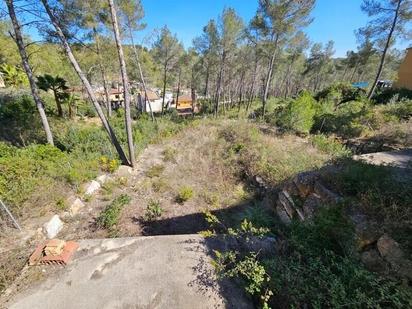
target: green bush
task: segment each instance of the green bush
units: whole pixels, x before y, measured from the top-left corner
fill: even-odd
[[[121,212],[124,206],[130,203],[131,199],[128,195],[124,194],[122,194],[116,198],[102,211],[97,219],[97,224],[101,227],[108,229],[112,228],[117,224],[121,214]]]
[[[336,83],[331,85],[319,92],[315,95],[315,99],[320,102],[325,101],[334,102],[332,103],[336,106],[342,103],[353,101],[361,100],[366,97],[366,92],[362,89],[354,87],[350,84],[344,83]]]
[[[189,200],[194,196],[194,192],[192,188],[188,186],[184,186],[180,188],[178,194],[176,198],[176,201],[179,203],[183,203]]]
[[[216,256],[213,262],[214,267],[220,276],[225,277],[235,278],[262,308],[340,308],[344,307],[355,308],[403,308],[410,307],[412,298],[409,290],[390,278],[381,277],[366,270],[356,258],[354,243],[354,228],[346,216],[343,207],[325,207],[311,221],[301,222],[294,222],[285,232],[288,239],[287,246],[276,255],[263,257],[255,252],[215,252]]]
[[[161,206],[159,201],[151,200],[150,200],[146,208],[145,214],[144,216],[145,220],[150,221],[156,220],[158,218],[163,214],[164,210]]]
[[[311,135],[310,138],[311,143],[318,149],[324,152],[332,155],[335,157],[345,157],[350,155],[351,154],[350,150],[349,150],[337,140],[335,138],[326,136],[321,134],[317,135]]]
[[[278,112],[275,112],[276,124],[285,129],[294,131],[300,133],[309,133],[312,127],[314,121],[315,111],[316,113],[315,106],[316,102],[309,92],[305,92],[300,93],[299,97],[294,100],[291,100],[287,106]]]
[[[396,89],[398,88],[388,88],[381,90],[377,90],[373,98],[373,101],[378,104],[386,104],[390,102],[396,102],[407,99],[408,100],[412,100],[412,90],[411,90],[404,88]]]
[[[81,101],[76,103],[76,105],[77,115],[81,117],[96,117],[97,115],[97,113],[94,107],[90,102],[81,100]]]
[[[51,192],[52,197],[59,187],[64,185],[67,181],[75,186],[95,176],[98,168],[93,162],[79,160],[55,147],[48,145],[31,145],[25,148],[17,148],[0,142],[0,196],[15,210],[19,213],[24,203],[32,198],[33,194],[37,196],[41,195],[50,196],[45,192]],[[44,205],[38,204],[34,208],[40,208]]]
[[[373,113],[371,105],[366,101],[350,101],[340,105],[333,111],[322,111],[316,114],[314,118],[314,124],[311,131],[329,134],[327,133],[335,133],[344,137],[356,137],[361,135],[373,128],[375,118],[373,118]]]
[[[411,118],[412,116],[412,99],[408,100],[402,100],[398,102],[389,103],[383,106],[382,109],[383,114],[388,117],[384,120],[394,122],[398,121],[407,120]]]
[[[410,223],[410,219],[412,216],[412,194],[411,177],[397,177],[393,174],[393,170],[389,167],[370,165],[365,163],[353,161],[344,162],[341,173],[332,176],[330,180],[340,191],[343,196],[353,196],[355,200],[363,209],[367,214],[379,221],[384,228],[406,249],[412,253],[412,229]]]

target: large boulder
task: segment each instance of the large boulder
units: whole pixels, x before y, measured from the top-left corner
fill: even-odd
[[[375,245],[378,240],[382,234],[381,229],[377,222],[373,220],[361,212],[358,205],[353,205],[347,209],[347,213],[349,218],[353,224],[355,231],[357,246],[359,251],[363,250],[367,247],[371,245]]]
[[[364,251],[361,255],[361,260],[362,262],[369,271],[378,272],[382,272],[386,270],[386,264],[384,260],[382,258],[379,253],[376,249],[371,249],[367,251]]]
[[[377,248],[382,257],[393,265],[398,265],[402,263],[404,258],[404,255],[398,243],[386,234],[382,235],[377,242]]]
[[[295,176],[295,177],[293,181],[297,188],[301,197],[304,198],[306,197],[313,192],[315,183],[319,177],[319,174],[315,172],[302,172]]]
[[[319,196],[322,201],[327,202],[325,203],[335,204],[341,201],[342,199],[339,195],[325,187],[323,184],[318,181],[316,181],[313,188],[314,193],[315,193]]]
[[[57,235],[61,230],[63,227],[63,223],[60,219],[58,215],[54,215],[48,222],[43,225],[43,231],[45,234],[47,238],[51,239],[57,236]]]
[[[318,195],[313,193],[309,195],[304,202],[302,207],[304,214],[305,217],[308,218],[312,218],[316,211],[321,207],[322,201]]]
[[[385,260],[390,264],[392,269],[399,277],[406,278],[409,280],[412,280],[412,261],[408,260],[405,256],[398,243],[385,233],[384,235],[380,237],[377,243],[377,248],[380,254],[383,258]]]

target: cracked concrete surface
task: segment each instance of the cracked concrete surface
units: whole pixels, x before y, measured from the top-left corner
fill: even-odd
[[[253,308],[250,301],[237,286],[230,282],[218,282],[213,272],[208,253],[211,249],[200,235],[176,235],[165,236],[88,240],[79,241],[80,247],[71,263],[65,268],[59,270],[48,277],[46,281],[30,287],[12,299],[6,308],[57,308],[61,309],[104,308],[237,308]]]

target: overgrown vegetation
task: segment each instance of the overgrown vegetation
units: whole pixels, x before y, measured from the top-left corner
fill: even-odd
[[[189,186],[182,186],[179,190],[176,199],[177,202],[182,204],[187,201],[194,197],[194,193],[193,188]]]
[[[259,252],[216,252],[214,265],[219,274],[225,277],[236,278],[241,281],[246,291],[251,295],[262,308],[312,307],[316,308],[331,307],[363,307],[367,308],[388,307],[400,308],[411,306],[411,293],[398,282],[391,279],[382,277],[366,270],[359,261],[354,254],[354,239],[353,228],[346,217],[341,207],[335,208],[325,208],[315,216],[314,221],[304,223],[294,222],[284,235],[288,240],[288,245],[281,250],[278,255],[269,257],[259,255]],[[272,232],[277,233],[277,229]]]
[[[407,95],[401,95],[407,91],[400,92],[398,97],[395,90],[386,90],[394,95],[383,104],[375,104],[382,101],[378,100],[379,92],[376,100],[370,101],[365,97],[365,92],[349,85],[337,83],[330,86],[313,96],[308,92],[304,91],[296,99],[274,99],[268,102],[268,113],[264,120],[270,124],[276,126],[283,130],[306,134],[311,133],[336,136],[345,139],[364,137],[373,137],[384,138],[381,134],[383,130],[394,132],[400,137],[396,139],[398,145],[410,146],[410,141],[402,136],[407,135],[412,115],[412,102]],[[261,107],[254,112],[257,116],[261,115]],[[386,142],[390,142],[390,138],[386,138]]]
[[[412,177],[406,173],[402,176],[396,175],[396,171],[389,167],[369,165],[365,163],[349,161],[345,163],[343,168],[340,173],[331,175],[330,179],[340,191],[343,196],[351,197],[356,204],[363,209],[366,213],[379,222],[382,229],[392,235],[407,251],[412,252],[412,227],[411,223],[412,213]]]
[[[227,165],[235,169],[235,172],[241,173],[245,173],[247,177],[259,176],[269,185],[275,186],[284,180],[302,171],[316,169],[333,156],[326,154],[319,153],[316,148],[306,144],[296,136],[290,135],[285,135],[280,138],[274,138],[263,133],[255,126],[246,122],[239,121],[225,126],[220,132],[221,137],[228,143],[229,147],[223,155],[225,157]]]
[[[65,198],[70,191],[78,191],[81,184],[97,176],[99,172],[113,172],[120,164],[115,151],[102,128],[86,119],[70,122],[50,117],[56,147],[48,145],[41,145],[44,141],[41,125],[35,116],[35,107],[32,99],[26,95],[6,93],[0,96],[0,121],[2,125],[0,136],[5,141],[0,142],[0,194],[16,216],[40,215],[45,213],[47,205],[52,205],[57,201]],[[153,123],[143,116],[133,127],[135,138],[135,146],[138,153],[142,151],[149,143],[154,143],[175,134],[190,122],[175,123],[166,118]],[[122,111],[110,120],[121,141],[125,146],[126,140]]]
[[[158,219],[162,215],[164,211],[159,201],[154,200],[150,200],[147,205],[144,217],[146,221],[152,221]]]
[[[128,195],[124,194],[122,194],[114,199],[100,214],[96,221],[99,226],[110,230],[117,224],[120,217],[121,211],[124,206],[130,203],[131,199]]]

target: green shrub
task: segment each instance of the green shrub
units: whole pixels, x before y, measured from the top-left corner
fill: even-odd
[[[158,219],[163,214],[164,210],[161,206],[159,201],[151,200],[150,200],[146,208],[144,218],[148,221],[152,221]]]
[[[103,157],[100,157],[99,162],[101,170],[105,171],[106,172],[112,173],[119,167],[121,162],[119,160],[113,159],[109,159],[109,158],[105,156],[101,156]]]
[[[121,212],[124,206],[130,203],[131,199],[128,195],[124,194],[122,194],[116,198],[102,211],[97,219],[97,224],[101,227],[108,229],[112,228],[117,224],[121,214]]]
[[[366,92],[362,89],[354,87],[350,84],[344,83],[336,83],[331,85],[319,92],[315,96],[316,101],[328,101],[332,102],[336,106],[340,104],[345,102],[352,101],[361,100],[366,97]]]
[[[412,194],[411,177],[397,177],[393,174],[393,170],[389,167],[370,165],[365,163],[353,161],[348,161],[343,165],[341,173],[332,176],[330,180],[340,191],[342,195],[354,197],[355,201],[360,205],[367,214],[379,221],[384,228],[406,249],[412,253],[412,229],[410,223],[410,219],[412,216]]]
[[[184,186],[180,188],[178,194],[176,198],[176,201],[179,203],[183,203],[189,200],[194,196],[194,192],[192,188],[188,186]]]
[[[81,101],[76,103],[77,115],[81,117],[96,117],[97,115],[97,113],[94,107],[90,102],[81,100]]]
[[[326,136],[321,134],[317,134],[319,135],[311,135],[310,138],[311,143],[318,149],[324,152],[332,155],[335,157],[345,157],[350,155],[351,153],[349,149],[348,149],[337,140],[335,138]]]
[[[380,104],[386,104],[390,102],[395,102],[400,101],[405,99],[410,100],[412,100],[412,90],[411,90],[404,88],[396,89],[398,88],[384,88],[386,89],[376,91],[374,96],[373,99],[374,102]]]
[[[335,133],[344,137],[356,137],[362,135],[368,130],[373,129],[373,118],[371,112],[371,106],[369,102],[365,101],[351,101],[339,105],[335,111],[323,112],[317,113],[314,119],[314,124],[312,128],[312,132],[329,133]]]
[[[390,103],[383,106],[382,111],[385,115],[389,117],[393,117],[398,121],[407,120],[411,118],[412,116],[412,99],[408,100],[402,100],[399,102]],[[386,118],[385,120],[387,121],[394,118]],[[394,122],[393,119],[392,122]]]
[[[313,117],[315,116],[315,106],[316,102],[309,92],[302,92],[299,97],[294,100],[291,100],[285,108],[280,111],[276,113],[276,124],[283,128],[288,130],[292,130],[299,133],[309,133],[312,127],[314,121]]]

